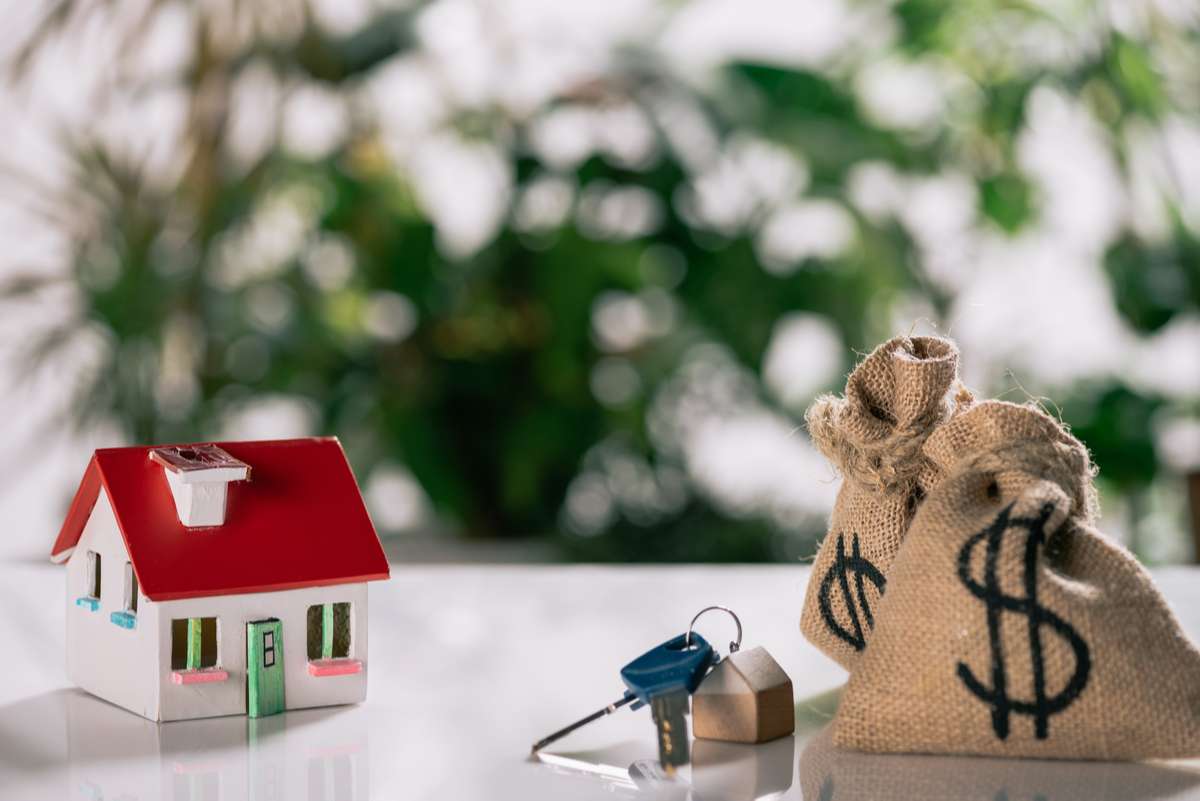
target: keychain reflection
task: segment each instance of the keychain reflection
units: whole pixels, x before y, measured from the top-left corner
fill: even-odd
[[[630,742],[591,751],[539,754],[536,759],[561,771],[596,776],[618,797],[634,798],[643,794],[671,801],[757,801],[780,797],[792,786],[795,766],[795,738],[789,736],[756,746],[699,739],[692,740],[692,765],[669,778],[654,759],[646,757],[645,743]]]
[[[368,740],[365,709],[357,707],[299,710],[261,719],[232,716],[162,724],[152,723],[78,691],[66,695],[69,798],[90,801],[117,799],[124,801],[223,801],[246,798],[255,801],[364,801],[369,797]]]

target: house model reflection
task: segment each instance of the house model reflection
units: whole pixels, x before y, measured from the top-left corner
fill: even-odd
[[[67,672],[74,683],[97,696],[152,720],[163,721],[238,714],[260,717],[289,709],[359,702],[365,698],[367,677],[367,581],[389,578],[387,561],[339,442],[329,438],[97,450],[89,464],[50,557],[67,566]]]

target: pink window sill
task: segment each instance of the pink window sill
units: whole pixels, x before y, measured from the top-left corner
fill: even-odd
[[[227,680],[229,675],[227,671],[219,668],[202,668],[204,669],[172,671],[172,682],[177,685],[183,685],[222,682]]]
[[[315,677],[335,676],[356,674],[362,672],[363,664],[361,660],[344,658],[312,660],[308,662],[308,673]]]

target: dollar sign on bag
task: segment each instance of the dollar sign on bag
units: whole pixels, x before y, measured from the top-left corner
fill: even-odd
[[[839,532],[837,540],[837,555],[835,561],[823,578],[818,597],[820,611],[825,624],[834,635],[847,642],[857,651],[863,650],[866,644],[863,626],[864,619],[868,628],[874,628],[873,614],[865,591],[864,580],[870,582],[879,592],[883,592],[886,582],[878,568],[860,554],[858,534],[853,534],[850,557],[846,555],[844,535]],[[835,582],[839,585],[842,598],[850,619],[851,631],[840,625],[833,612],[830,596]],[[854,576],[855,596],[851,594],[850,573]],[[859,608],[862,614],[860,619]]]
[[[970,692],[992,707],[992,724],[996,736],[1003,741],[1008,737],[1012,713],[1033,716],[1036,739],[1047,739],[1049,731],[1049,718],[1070,706],[1086,686],[1090,669],[1090,656],[1087,644],[1074,628],[1053,612],[1039,604],[1037,595],[1038,551],[1046,542],[1045,526],[1054,509],[1053,504],[1045,504],[1035,517],[1013,517],[1011,503],[986,528],[969,538],[958,554],[958,575],[965,587],[985,604],[992,663],[991,688],[978,680],[965,663],[957,663],[957,674]],[[1009,696],[1003,639],[1001,633],[1001,617],[1007,611],[1027,618],[1033,685],[1033,699],[1021,700]],[[1054,695],[1047,696],[1041,630],[1044,626],[1067,642],[1074,652],[1075,670],[1062,691]],[[996,573],[1002,542],[1010,528],[1024,532],[1024,597],[1004,594]],[[986,543],[984,583],[976,582],[971,573],[971,556],[980,543]]]

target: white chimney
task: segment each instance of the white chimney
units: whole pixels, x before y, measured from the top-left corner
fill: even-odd
[[[179,520],[187,528],[220,526],[224,523],[228,482],[249,479],[250,467],[214,444],[155,448],[150,451],[150,459],[162,466],[175,503]]]

